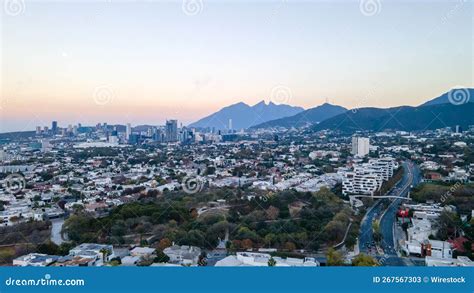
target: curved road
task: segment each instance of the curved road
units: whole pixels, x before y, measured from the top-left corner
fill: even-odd
[[[394,247],[393,231],[395,216],[402,199],[395,199],[392,203],[387,199],[382,199],[378,201],[369,209],[361,223],[359,239],[359,248],[361,252],[368,254],[375,253],[375,244],[372,231],[372,222],[382,213],[380,224],[380,228],[383,239],[382,240],[382,248],[384,251],[385,257],[392,258],[398,258],[396,251]],[[385,195],[394,196],[406,197],[412,186],[416,185],[420,180],[419,169],[411,161],[401,163],[404,169],[404,174],[401,180]],[[403,261],[399,260],[393,261],[388,260],[383,262],[388,265],[404,265]],[[389,207],[383,212],[384,204],[382,203],[390,203]]]
[[[380,222],[380,229],[382,236],[382,248],[384,252],[385,264],[386,265],[398,266],[407,264],[397,255],[396,245],[394,237],[394,230],[396,218],[396,214],[403,199],[395,199],[389,206],[382,216]],[[409,161],[410,162],[404,162],[403,165],[405,171],[403,179],[400,182],[401,187],[398,187],[393,191],[402,197],[407,197],[412,187],[416,186],[421,180],[420,170],[414,163]]]

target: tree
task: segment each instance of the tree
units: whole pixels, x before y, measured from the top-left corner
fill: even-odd
[[[252,240],[248,239],[244,239],[243,241],[242,239],[241,245],[243,249],[251,249],[253,248],[253,244]]]
[[[271,258],[268,260],[268,266],[271,267],[276,266],[276,261],[273,257],[269,257]]]
[[[344,263],[343,257],[341,253],[332,248],[330,248],[327,252],[327,265],[330,266],[342,266]]]
[[[198,262],[198,266],[207,266],[207,256],[206,252],[202,252],[199,256]]]
[[[47,242],[37,245],[37,249],[38,253],[46,254],[51,255],[56,255],[60,254],[60,251],[59,246],[54,243],[50,241],[47,241]]]
[[[462,227],[462,222],[460,218],[456,213],[452,213],[447,211],[443,211],[440,215],[437,221],[438,231],[437,235],[439,239],[455,238],[459,236],[459,232],[461,225]]]
[[[164,238],[160,240],[158,246],[160,250],[164,250],[166,248],[171,246],[172,244],[171,240],[167,238]]]
[[[378,262],[373,258],[372,257],[365,254],[358,254],[352,261],[352,265],[355,266],[377,266],[378,264]]]
[[[270,206],[266,211],[266,216],[268,220],[274,220],[278,218],[279,214],[279,209],[273,206]]]
[[[285,243],[285,249],[289,251],[294,251],[296,249],[296,245],[292,242],[289,241]]]
[[[110,251],[108,249],[104,248],[103,247],[100,251],[102,254],[102,259],[104,263],[107,259],[108,255],[110,255]]]
[[[158,249],[157,248],[155,252],[156,256],[153,261],[155,263],[167,263],[170,259],[162,250]]]

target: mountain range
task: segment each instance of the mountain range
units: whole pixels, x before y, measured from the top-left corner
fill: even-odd
[[[282,104],[276,104],[270,101],[267,105],[264,101],[262,101],[252,107],[242,102],[225,107],[220,110],[189,125],[189,127],[202,128],[214,128],[222,130],[231,128],[237,130],[244,129],[272,120],[295,115],[303,111],[303,108]]]
[[[269,121],[264,123],[253,126],[252,128],[284,127],[301,127],[306,125],[315,124],[347,111],[347,109],[343,107],[327,103],[323,103],[325,104],[312,108],[308,109],[293,116],[278,119]]]
[[[474,97],[474,89],[454,89],[417,107],[412,107],[406,106],[383,109],[379,108],[363,108],[351,110],[328,119],[312,127],[315,131],[327,129],[339,130],[343,132],[368,131],[399,130],[411,131],[418,130],[430,130],[439,128],[460,126],[465,129],[470,125],[474,125],[474,104],[470,97]]]
[[[299,127],[311,125],[314,130],[331,129],[338,129],[344,132],[365,131],[379,131],[387,129],[412,131],[417,130],[432,129],[458,125],[465,127],[474,124],[474,88],[457,88],[449,91],[416,107],[404,106],[389,108],[378,108],[370,107],[348,110],[343,107],[326,103],[316,107],[305,110],[299,107],[294,107],[287,105],[277,105],[271,102],[267,105],[263,101],[253,106],[241,102],[227,107],[190,125],[190,127],[214,127],[218,129],[229,129],[229,119],[232,119],[233,129],[285,127]]]

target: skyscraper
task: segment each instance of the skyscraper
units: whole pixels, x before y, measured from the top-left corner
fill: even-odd
[[[167,120],[166,123],[165,132],[166,130],[166,141],[169,142],[176,142],[178,139],[178,133],[177,120]]]
[[[56,134],[58,129],[58,122],[56,121],[52,121],[52,127],[51,129],[53,134]]]
[[[132,128],[130,123],[128,123],[126,127],[126,131],[125,138],[127,141],[130,139],[130,135],[132,134]]]
[[[370,149],[370,145],[369,138],[365,137],[352,136],[352,150],[351,152],[354,156],[363,157],[369,154]]]

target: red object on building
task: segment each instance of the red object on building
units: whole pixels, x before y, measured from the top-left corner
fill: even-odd
[[[399,209],[398,214],[397,212],[398,217],[400,217],[404,218],[409,216],[409,209],[407,208],[405,209]]]
[[[454,239],[451,239],[447,241],[452,244],[453,248],[453,250],[455,250],[462,253],[466,252],[466,250],[464,246],[464,243],[468,241],[468,239],[462,236],[459,237]],[[474,242],[471,247],[471,250],[474,250]]]

